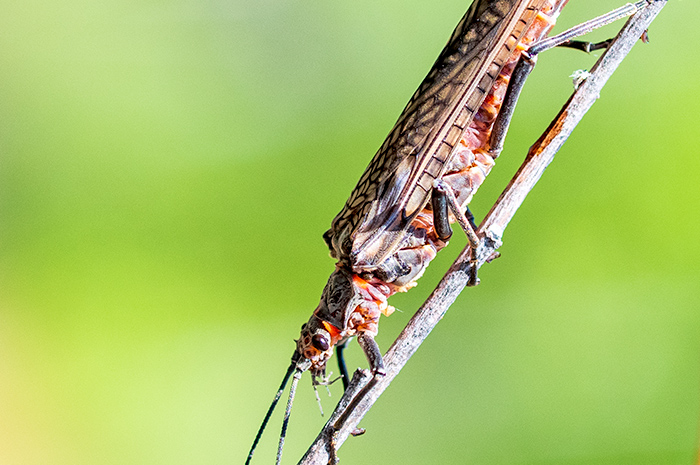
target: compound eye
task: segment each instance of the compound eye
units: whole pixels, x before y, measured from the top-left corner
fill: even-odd
[[[317,349],[321,351],[325,351],[329,349],[330,345],[328,339],[324,336],[320,334],[317,334],[312,337],[312,341],[311,342],[313,346]]]

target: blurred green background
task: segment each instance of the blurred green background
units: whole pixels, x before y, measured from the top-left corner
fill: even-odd
[[[321,237],[470,2],[293,0],[57,2],[28,0],[2,3],[0,33],[0,464],[241,464],[291,356],[299,328],[315,307],[333,265]],[[502,258],[483,268],[480,287],[467,290],[363,422],[368,434],[348,441],[339,453],[344,464],[692,464],[697,462],[700,369],[699,112],[696,23],[700,10],[693,0],[672,0],[652,26],[650,45],[637,44],[507,229]],[[595,58],[565,49],[544,54],[524,93],[502,157],[474,202],[473,210],[480,220],[536,139],[571,91],[570,73],[591,66]],[[382,320],[378,342],[385,351],[465,243],[459,233],[414,290],[391,300],[402,312]],[[323,424],[307,376],[300,386],[285,450],[285,463],[296,462]],[[558,31],[619,5],[619,1],[572,0],[559,20]],[[272,463],[281,417],[278,411],[259,449],[256,463]],[[350,367],[367,366],[356,343],[351,344]],[[343,389],[338,383],[322,401],[329,412]],[[599,40],[613,34],[620,24],[591,36]]]

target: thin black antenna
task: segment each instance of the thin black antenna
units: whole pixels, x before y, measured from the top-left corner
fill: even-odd
[[[249,465],[259,441],[268,422],[285,388],[288,381],[295,369],[300,355],[295,351],[292,357],[291,363],[271,404],[257,433],[247,458],[245,465]]]
[[[284,416],[280,438],[278,448],[276,460],[276,465],[280,465],[283,447],[286,435],[286,431],[288,426],[292,406],[295,394],[296,388],[300,379],[302,374],[302,370],[297,368],[294,375],[290,388],[290,392],[288,401]]]

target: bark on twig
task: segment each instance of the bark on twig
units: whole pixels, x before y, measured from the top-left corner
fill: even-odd
[[[478,231],[484,239],[478,253],[477,268],[493,257],[500,244],[506,227],[525,198],[583,116],[597,99],[604,85],[665,4],[666,0],[658,0],[650,3],[630,18],[612,43],[594,66],[589,76],[576,90],[546,131],[530,149],[524,162],[484,220]],[[299,463],[305,465],[317,465],[326,464],[333,458],[334,453],[357,427],[360,421],[419,347],[466,285],[470,275],[470,250],[466,247],[430,296],[411,319],[384,357],[386,376],[373,378],[367,370],[357,370],[349,386],[329,420]]]

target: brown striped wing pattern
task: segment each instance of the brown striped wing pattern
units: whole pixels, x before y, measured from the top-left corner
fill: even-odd
[[[434,65],[405,108],[397,122],[363,174],[344,207],[334,219],[331,227],[324,235],[332,256],[357,271],[371,270],[399,248],[406,238],[408,225],[424,207],[429,199],[434,180],[441,176],[450,160],[452,149],[459,141],[498,75],[504,64],[541,8],[544,1],[524,0],[475,0],[457,27]]]

